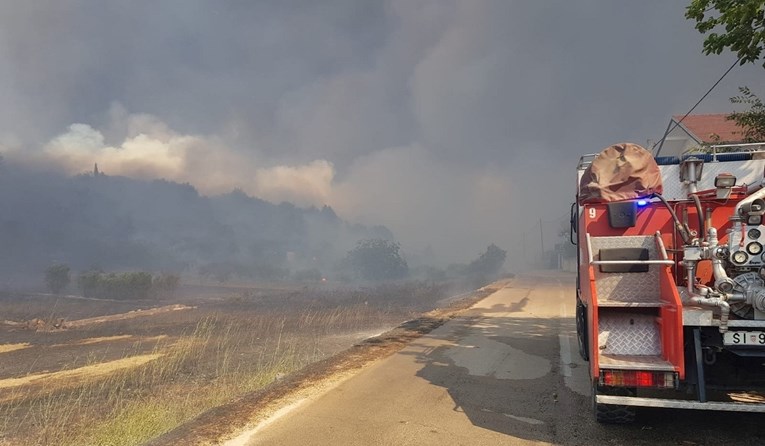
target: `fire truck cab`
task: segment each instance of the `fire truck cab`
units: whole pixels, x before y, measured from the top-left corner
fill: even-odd
[[[765,413],[765,356],[765,186],[765,144],[711,147],[708,152],[657,158],[636,144],[620,143],[595,154],[581,157],[578,167],[577,201],[571,206],[572,240],[578,247],[576,318],[580,355],[589,362],[594,415],[599,422],[622,423],[634,421],[636,407],[649,407]]]

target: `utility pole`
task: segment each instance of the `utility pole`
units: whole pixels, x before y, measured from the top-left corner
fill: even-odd
[[[542,263],[544,263],[544,244],[543,233],[542,220],[540,217],[539,222],[540,233],[541,259]]]

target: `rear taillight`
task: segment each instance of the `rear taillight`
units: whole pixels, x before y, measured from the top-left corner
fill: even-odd
[[[601,370],[600,375],[600,384],[605,386],[622,387],[645,387],[668,388],[674,388],[676,383],[676,374],[673,372],[651,371],[615,370]]]

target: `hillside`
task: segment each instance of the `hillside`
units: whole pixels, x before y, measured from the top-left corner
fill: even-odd
[[[331,208],[300,208],[288,203],[275,204],[235,191],[219,196],[202,196],[193,186],[162,180],[144,181],[123,177],[92,173],[69,177],[49,172],[35,171],[5,163],[0,170],[0,242],[4,252],[0,259],[0,279],[7,281],[12,277],[40,277],[40,272],[53,263],[65,263],[78,272],[87,269],[168,271],[204,275],[221,280],[236,276],[257,279],[279,279],[299,271],[319,269],[323,274],[329,272],[337,261],[362,238],[392,238],[390,231],[383,227],[368,227],[351,224],[339,218]]]

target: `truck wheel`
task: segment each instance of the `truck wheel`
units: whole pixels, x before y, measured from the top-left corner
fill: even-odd
[[[583,303],[577,298],[576,313],[576,322],[578,346],[580,355],[584,361],[589,361],[589,345],[587,325],[587,310]]]
[[[596,403],[596,395],[601,394],[624,396],[635,396],[635,390],[624,388],[612,388],[606,389],[600,386],[596,382],[593,386],[592,395],[592,403],[595,416],[597,422],[605,424],[625,424],[634,423],[636,412],[633,406],[602,404]]]

